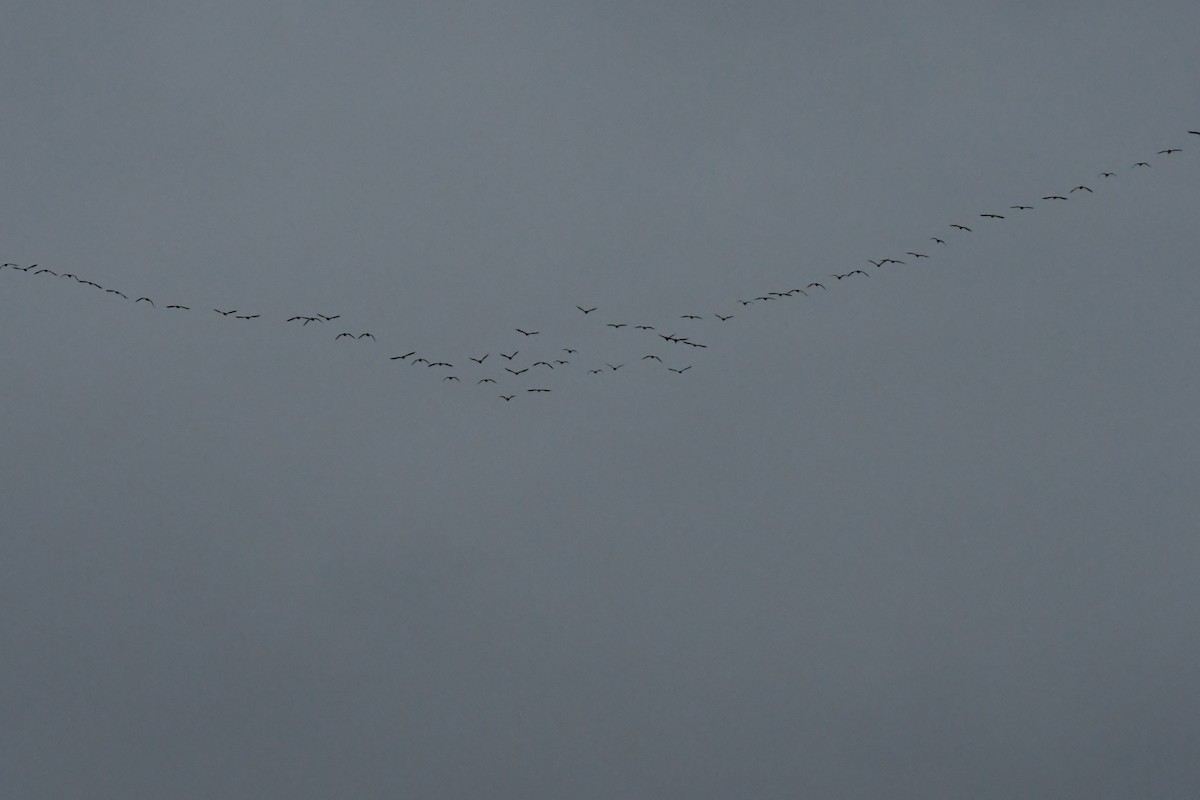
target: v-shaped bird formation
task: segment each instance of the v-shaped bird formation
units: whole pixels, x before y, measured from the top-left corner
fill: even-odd
[[[694,366],[690,358],[709,347],[708,343],[740,315],[758,310],[749,307],[776,300],[797,302],[814,290],[829,291],[826,283],[813,279],[799,288],[773,289],[730,300],[721,310],[706,314],[691,312],[667,317],[687,327],[685,336],[678,333],[666,320],[636,321],[602,319],[599,306],[582,303],[571,303],[595,329],[599,343],[590,348],[576,347],[539,326],[514,327],[508,336],[486,348],[474,349],[483,355],[451,358],[404,348],[386,350],[380,360],[425,370],[454,369],[463,361],[462,369],[470,368],[469,382],[455,374],[437,373],[443,386],[479,387],[506,404],[519,396],[552,393],[549,381],[574,369],[597,380],[655,369],[682,379]],[[45,276],[97,291],[150,313],[204,313],[199,307],[174,301],[160,305],[151,297],[138,293],[130,294],[69,272],[62,272],[36,264],[25,266],[11,262],[0,265],[0,273],[20,272],[30,276]],[[625,363],[609,363],[605,352],[609,342],[625,337],[635,337],[647,352],[622,373]],[[876,271],[908,264],[903,260],[887,257],[867,260],[873,271],[855,268],[823,273],[840,285],[871,276]],[[381,347],[371,331],[340,330],[330,338],[350,346]],[[322,326],[341,318],[342,314],[302,313],[279,319],[278,323]],[[220,318],[261,324],[271,322],[262,315],[238,308],[212,310]],[[1096,193],[1093,188],[1079,183],[1065,193],[1041,195],[1043,201],[1072,202],[1071,194],[1081,198]],[[976,233],[974,229],[960,222],[947,223],[949,239]],[[1011,225],[1007,215],[983,211],[978,218]],[[1034,204],[1018,203],[1007,207],[1022,214],[1039,208]],[[936,257],[913,249],[904,253],[915,261]],[[947,239],[932,235],[921,239],[943,248],[948,246]],[[1155,154],[1172,158],[1184,149],[1168,146]],[[485,364],[494,351],[504,360],[502,370],[495,370],[496,361]],[[1098,174],[1106,186],[1119,172],[1103,171]],[[1127,170],[1150,168],[1150,161],[1135,161]],[[524,353],[516,344],[543,346]],[[598,337],[603,329],[610,329],[609,340]],[[528,373],[538,381],[534,386],[523,376]],[[1185,133],[1200,137],[1200,131],[1190,130]]]

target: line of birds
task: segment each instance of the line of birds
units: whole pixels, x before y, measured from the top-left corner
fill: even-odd
[[[527,354],[527,360],[539,355],[538,360],[515,361],[522,351],[514,347],[511,352],[495,351],[505,362],[503,372],[480,376],[474,382],[476,386],[499,385],[498,380],[514,381],[532,370],[557,371],[572,366],[572,361],[559,355],[576,356],[579,348],[562,346],[549,353]],[[708,349],[709,345],[692,340],[692,334],[663,333],[656,324],[641,323],[630,326],[627,322],[605,321],[602,326],[619,332],[626,328],[645,335],[652,335],[663,343],[686,346],[694,350]],[[128,301],[128,294],[69,272],[60,272],[34,264],[23,266],[10,262],[0,265],[0,269],[69,279]],[[743,309],[757,303],[810,296],[810,291],[828,292],[825,282],[814,280],[799,288],[769,291],[736,301]],[[432,368],[456,369],[453,362],[410,351],[388,357],[388,361]],[[324,324],[340,319],[342,314],[295,314],[285,319],[285,323]],[[660,355],[652,352],[642,356],[637,363],[648,362],[678,376],[693,369],[693,364],[668,366]],[[720,325],[734,319],[734,314],[713,313],[711,318],[695,313],[686,313],[677,317],[688,324],[716,320]],[[1091,187],[1080,183],[1064,194],[1042,195],[1044,201],[1069,201],[1071,194],[1095,192]],[[377,341],[373,333],[342,331],[333,337],[334,341]],[[261,314],[214,308],[213,312],[223,317],[244,320],[261,319]],[[603,366],[587,368],[588,375],[600,375],[614,373],[627,366],[624,362],[616,364],[602,361]],[[839,281],[859,276],[870,278],[872,274],[860,267],[848,271],[830,273],[829,277]],[[906,266],[908,261],[887,257],[866,260],[876,270],[889,265]],[[540,329],[517,327],[513,330],[524,341],[543,335]],[[478,356],[468,356],[467,360],[482,369],[491,355],[490,351]],[[552,388],[540,385],[520,387],[528,394],[550,393]],[[587,319],[600,307],[575,304],[575,308]],[[948,224],[950,228],[962,234],[975,232],[971,226],[956,222]],[[145,304],[152,309],[158,307],[152,298],[143,295],[135,297],[133,304]],[[1009,215],[985,211],[978,217],[989,220],[1006,220]],[[164,304],[163,309],[175,311],[191,311],[193,307],[178,303]],[[1007,209],[1021,213],[1035,209],[1034,205],[1014,204]],[[913,260],[928,259],[931,255],[915,250],[904,253]],[[1170,156],[1182,152],[1182,148],[1170,147],[1157,151],[1157,155]],[[447,374],[440,379],[444,383],[463,383],[459,375]],[[1148,161],[1136,161],[1129,169],[1142,169],[1152,167]],[[947,246],[946,239],[933,235],[929,240],[940,247]],[[518,396],[511,391],[497,396],[506,403]],[[1104,180],[1116,177],[1116,172],[1104,171],[1097,175]],[[1200,136],[1200,131],[1188,130],[1187,134]]]

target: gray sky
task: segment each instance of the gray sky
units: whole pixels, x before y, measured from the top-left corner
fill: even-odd
[[[1181,798],[1200,786],[1198,542],[1200,155],[1196,3],[634,3],[52,3],[9,1],[0,14],[0,260],[70,272],[128,294],[128,300],[63,278],[0,269],[0,642],[0,795],[24,798],[729,798]],[[829,290],[742,307],[738,301],[815,282]],[[639,322],[710,345],[696,349],[631,330]],[[572,362],[514,377],[502,370],[545,358]],[[413,350],[454,370],[389,361]],[[290,315],[342,315],[302,327]]]

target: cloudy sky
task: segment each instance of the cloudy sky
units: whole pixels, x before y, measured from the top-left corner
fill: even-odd
[[[212,0],[185,4],[8,1],[0,12],[0,260],[80,277],[0,269],[0,795],[17,798],[1109,798],[1190,796],[1198,785],[1200,450],[1200,135],[1200,7],[1193,2],[421,3]],[[753,300],[817,282],[807,296]]]

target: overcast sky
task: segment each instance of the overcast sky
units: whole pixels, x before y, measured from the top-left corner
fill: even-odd
[[[0,796],[25,799],[172,798],[1182,798],[1199,787],[1200,371],[1200,135],[1200,6],[1193,2],[619,3],[31,2],[8,0],[0,11],[0,260],[80,277],[0,269]],[[809,296],[753,300],[804,286]]]

